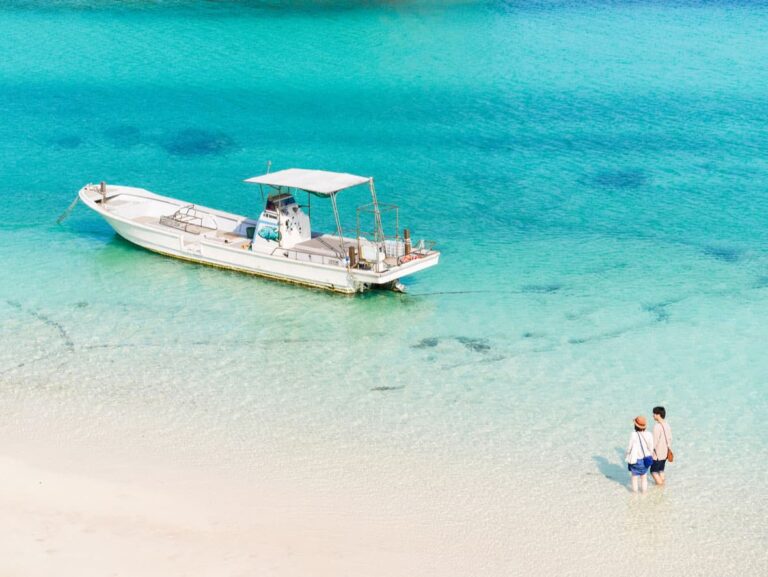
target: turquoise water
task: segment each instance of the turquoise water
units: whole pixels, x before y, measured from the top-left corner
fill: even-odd
[[[248,471],[281,448],[283,470],[335,483],[342,470],[400,479],[399,458],[436,462],[456,476],[487,470],[482,493],[496,497],[495,505],[445,489],[440,498],[479,512],[510,502],[525,519],[583,518],[590,558],[601,559],[605,574],[626,569],[621,549],[639,538],[655,547],[650,567],[667,564],[640,511],[659,519],[681,551],[671,566],[694,575],[738,567],[743,576],[766,572],[766,474],[764,470],[768,322],[768,9],[758,3],[714,2],[100,2],[5,1],[0,9],[0,256],[0,394],[4,435],[46,437],[55,423],[68,423],[55,433],[72,442],[111,442],[106,430],[117,429],[125,446],[140,451],[145,433],[164,455]],[[347,298],[181,263],[134,248],[81,206],[60,226],[55,222],[84,183],[106,180],[253,216],[261,210],[258,191],[241,180],[262,172],[270,159],[275,169],[299,166],[375,175],[380,199],[398,204],[414,235],[439,241],[442,264],[407,281],[408,295],[383,293]],[[633,416],[667,404],[679,454],[665,493],[628,506],[620,455]],[[351,191],[340,204],[351,215],[365,193]],[[509,518],[491,529],[501,535],[511,532]],[[213,447],[206,458],[190,438]],[[502,546],[491,554],[502,560],[510,553]]]

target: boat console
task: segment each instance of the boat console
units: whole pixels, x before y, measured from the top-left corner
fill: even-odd
[[[255,235],[268,241],[278,242],[281,247],[288,248],[311,238],[311,228],[309,218],[297,203],[292,194],[286,193],[271,195],[267,198],[265,209],[258,218]]]

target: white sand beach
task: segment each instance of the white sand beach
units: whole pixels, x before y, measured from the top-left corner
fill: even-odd
[[[144,576],[347,575],[468,574],[467,562],[476,563],[458,550],[451,554],[448,545],[468,542],[461,525],[450,526],[403,511],[393,512],[383,503],[379,513],[360,514],[360,501],[322,492],[295,494],[290,486],[247,486],[236,479],[219,479],[191,470],[175,469],[155,463],[138,470],[137,463],[92,462],[92,455],[70,451],[58,452],[55,456],[39,450],[34,457],[19,458],[18,450],[0,455],[0,475],[3,480],[0,504],[0,574],[6,576]]]
[[[726,575],[731,554],[738,555],[744,575],[760,575],[765,550],[735,536],[744,533],[740,526],[760,526],[760,512],[738,519],[720,514],[710,498],[702,509],[688,508],[673,489],[633,497],[618,483],[607,486],[602,476],[590,476],[566,495],[566,486],[548,479],[545,487],[535,485],[535,477],[518,471],[515,485],[505,484],[504,475],[479,462],[474,473],[463,467],[426,470],[415,468],[400,482],[384,475],[376,485],[377,470],[357,470],[347,462],[341,481],[328,486],[297,474],[301,461],[294,461],[284,479],[277,483],[273,473],[214,474],[195,467],[173,465],[149,456],[110,454],[102,448],[62,448],[50,443],[3,443],[0,447],[0,535],[0,575],[16,577],[69,576],[77,577],[226,576],[269,575],[281,576],[398,575],[450,576],[527,574],[532,575],[583,575],[584,562],[592,567],[591,575],[610,575],[630,570],[636,558],[621,551],[634,547],[646,552],[647,566],[668,575]],[[496,490],[502,486],[508,491],[508,499]],[[685,535],[693,527],[697,540]],[[713,544],[724,543],[728,555]],[[581,563],[569,563],[578,555]]]

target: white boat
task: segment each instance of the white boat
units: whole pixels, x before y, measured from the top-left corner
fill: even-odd
[[[397,206],[378,204],[373,178],[318,170],[287,169],[250,178],[245,181],[260,185],[266,205],[258,218],[250,218],[158,195],[143,189],[108,184],[87,185],[78,192],[80,200],[105,219],[118,234],[127,240],[151,251],[194,262],[345,293],[354,293],[376,288],[404,290],[399,279],[438,264],[440,254],[429,241],[412,241],[408,229],[400,231]],[[354,237],[343,233],[336,200],[339,191],[365,184],[369,186],[372,202],[357,209],[357,229]],[[330,233],[314,232],[310,226],[312,196],[330,200],[337,231]],[[299,191],[307,193],[307,204],[301,207],[295,199]]]

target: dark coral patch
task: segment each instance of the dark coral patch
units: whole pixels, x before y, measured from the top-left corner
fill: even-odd
[[[80,137],[73,135],[68,135],[53,140],[53,144],[58,147],[65,149],[76,149],[81,145],[83,141]]]
[[[670,314],[666,307],[671,303],[664,302],[659,303],[643,305],[642,310],[650,313],[653,315],[656,322],[667,322],[670,318]]]
[[[177,132],[161,143],[162,147],[170,154],[181,156],[191,156],[214,155],[226,154],[235,148],[234,140],[226,134],[221,132],[216,132],[198,129],[188,129]]]
[[[114,145],[118,147],[125,148],[135,146],[141,143],[142,136],[141,132],[137,127],[129,125],[116,125],[106,129],[104,132],[104,136]]]
[[[650,179],[643,171],[637,170],[621,170],[617,171],[607,171],[601,172],[592,178],[592,182],[600,187],[619,189],[635,189],[646,185]]]
[[[757,278],[754,284],[754,288],[760,289],[767,288],[768,288],[768,276],[762,276]]]
[[[421,349],[430,348],[436,347],[439,343],[439,339],[435,337],[430,338],[425,338],[420,341],[415,345],[413,345],[413,348]]]
[[[703,249],[704,254],[727,263],[735,263],[739,261],[742,255],[742,251],[736,248],[720,246],[708,246]]]
[[[475,352],[488,352],[491,348],[486,339],[481,339],[461,336],[456,338],[456,340],[463,345],[468,349]]]
[[[534,284],[526,285],[521,288],[524,293],[549,294],[559,291],[562,287],[562,285],[557,283],[552,283],[548,284]]]
[[[522,338],[529,339],[539,338],[543,338],[546,334],[542,332],[537,332],[527,331],[522,334]]]

